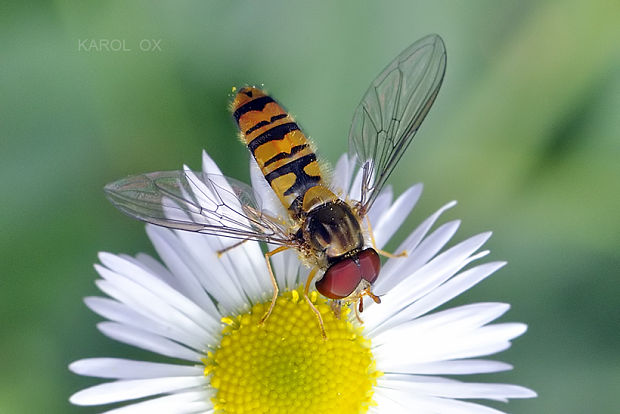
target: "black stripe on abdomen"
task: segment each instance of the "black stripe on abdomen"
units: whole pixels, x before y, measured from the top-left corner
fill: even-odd
[[[270,121],[261,121],[257,123],[257,124],[245,131],[245,136],[249,135],[253,132],[280,119],[284,118],[288,116],[289,115],[285,113],[283,114],[276,115],[272,117],[271,117]]]
[[[238,125],[239,121],[242,115],[250,111],[262,111],[267,103],[275,102],[271,97],[267,96],[263,96],[248,102],[240,107],[233,112],[233,117]]]
[[[289,153],[285,152],[281,152],[274,156],[264,163],[263,167],[265,167],[277,161],[285,159],[290,158],[295,154],[296,154],[309,146],[306,144],[302,145],[300,145],[293,147]]]
[[[294,160],[278,168],[265,176],[265,179],[271,184],[273,180],[281,176],[292,173],[296,176],[294,184],[284,192],[284,195],[298,194],[300,195],[304,194],[305,190],[319,183],[321,180],[321,176],[311,176],[306,173],[304,169],[309,163],[316,161],[316,154],[312,153]]]
[[[262,127],[270,124],[270,122],[268,121],[260,121],[255,125],[247,130],[245,133],[246,136],[249,135],[256,130],[257,130]]]
[[[257,148],[266,143],[275,140],[282,140],[290,131],[300,130],[297,124],[293,122],[283,124],[279,125],[266,131],[262,134],[258,136],[247,144],[248,147],[253,155]]]

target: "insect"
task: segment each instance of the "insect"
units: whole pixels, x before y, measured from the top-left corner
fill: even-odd
[[[129,177],[105,186],[106,195],[117,208],[132,217],[160,226],[238,239],[237,243],[226,248],[222,253],[248,240],[261,241],[280,246],[264,254],[274,290],[270,306],[260,322],[265,322],[275,305],[279,289],[270,264],[270,256],[288,249],[295,249],[303,261],[312,268],[305,284],[304,298],[317,316],[322,334],[326,338],[321,314],[312,303],[308,295],[312,281],[321,271],[322,275],[314,284],[318,292],[334,301],[334,310],[338,313],[341,305],[358,302],[358,310],[362,311],[362,297],[367,296],[379,303],[380,299],[371,291],[380,271],[380,255],[395,256],[376,248],[367,214],[400,159],[414,137],[437,95],[445,73],[446,57],[444,43],[438,35],[429,35],[415,42],[398,55],[374,80],[355,111],[349,135],[349,148],[362,167],[362,181],[359,201],[341,198],[327,181],[308,140],[292,117],[271,97],[261,90],[253,87],[245,87],[238,90],[231,106],[233,117],[244,141],[269,185],[281,203],[285,213],[277,215],[263,210],[251,187],[224,176],[194,172],[189,170],[148,173]]]

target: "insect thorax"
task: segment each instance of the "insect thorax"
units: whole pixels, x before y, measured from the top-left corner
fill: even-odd
[[[325,256],[328,264],[343,256],[357,253],[364,246],[364,239],[359,219],[352,210],[350,206],[341,200],[337,199],[318,206],[308,212],[304,221],[302,230],[304,239],[315,251],[322,252]]]

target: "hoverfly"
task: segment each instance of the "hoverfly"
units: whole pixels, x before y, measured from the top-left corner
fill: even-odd
[[[251,187],[225,176],[194,172],[189,170],[148,173],[129,177],[107,185],[104,190],[111,202],[124,213],[143,221],[170,228],[228,237],[239,241],[223,250],[232,248],[250,239],[280,246],[264,254],[274,290],[270,306],[260,323],[269,317],[278,297],[278,286],[270,264],[270,256],[287,249],[295,249],[303,261],[312,268],[305,284],[304,297],[318,318],[322,333],[326,337],[321,315],[308,297],[311,282],[320,271],[324,274],[314,283],[318,292],[334,301],[337,314],[342,303],[358,302],[361,312],[364,295],[379,303],[380,299],[372,293],[372,285],[379,276],[380,264],[379,254],[393,256],[376,248],[367,214],[400,159],[414,137],[437,95],[445,73],[446,57],[444,43],[438,35],[429,35],[415,42],[398,55],[374,80],[355,111],[349,135],[350,153],[356,157],[362,168],[360,200],[342,199],[326,180],[308,140],[292,117],[271,96],[253,86],[239,89],[231,105],[233,117],[247,146],[266,180],[286,211],[278,215],[263,210]]]

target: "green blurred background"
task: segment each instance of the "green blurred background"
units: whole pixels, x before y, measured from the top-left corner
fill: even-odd
[[[97,3],[60,0],[2,4],[0,16],[0,190],[2,195],[0,303],[1,325],[0,413],[83,413],[101,410],[69,406],[69,394],[96,381],[70,374],[66,367],[71,360],[94,356],[151,357],[147,354],[110,341],[94,329],[98,318],[84,307],[81,297],[97,294],[93,266],[97,252],[153,252],[141,225],[119,213],[103,198],[103,184],[133,173],[180,168],[183,162],[200,169],[200,151],[205,147],[228,175],[247,180],[247,152],[238,141],[227,107],[231,85],[262,84],[291,111],[314,140],[323,158],[332,162],[346,149],[346,138],[353,110],[373,77],[404,47],[427,33],[440,33],[448,48],[448,66],[445,81],[433,110],[391,180],[398,193],[414,182],[425,182],[424,195],[405,227],[408,231],[443,203],[455,198],[460,202],[443,219],[464,219],[455,241],[487,229],[495,232],[488,244],[492,260],[508,260],[510,265],[454,302],[503,301],[513,304],[504,321],[526,321],[530,331],[498,358],[515,364],[515,370],[478,379],[523,384],[539,392],[539,398],[496,405],[510,413],[617,413],[620,391],[619,316],[620,164],[620,2],[548,1],[444,1],[320,2],[112,1]],[[83,40],[122,39],[129,51],[79,50]],[[140,51],[140,40],[151,40],[150,51]]]

